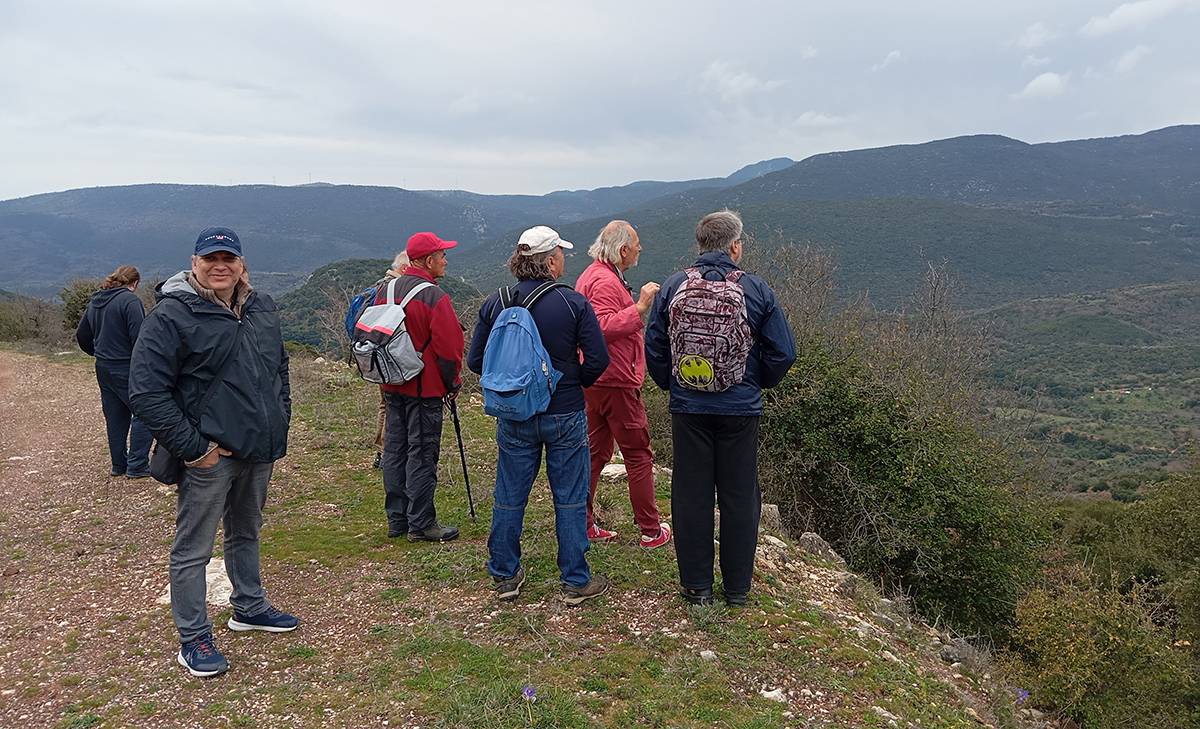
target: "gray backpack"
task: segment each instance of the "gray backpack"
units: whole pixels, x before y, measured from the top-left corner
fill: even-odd
[[[418,351],[414,346],[406,325],[405,308],[418,293],[434,284],[425,280],[413,287],[400,303],[394,303],[394,292],[397,279],[391,279],[388,284],[385,301],[369,306],[355,324],[352,337],[352,354],[363,379],[372,383],[397,385],[412,380],[424,370],[423,353],[428,341]]]

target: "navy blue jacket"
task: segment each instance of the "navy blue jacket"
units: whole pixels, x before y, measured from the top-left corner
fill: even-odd
[[[271,297],[254,291],[242,306],[240,320],[233,312],[198,295],[188,282],[188,270],[171,277],[156,290],[158,301],[145,320],[130,363],[129,389],[131,410],[164,447],[187,462],[204,456],[210,440],[231,451],[236,458],[255,463],[268,463],[285,456],[291,410],[289,360],[282,343],[279,314]],[[204,413],[195,413],[216,373],[232,349],[238,327],[244,328],[235,357]],[[188,416],[200,419],[198,428],[191,423]]]
[[[119,287],[99,290],[93,293],[76,332],[77,341],[82,350],[98,359],[116,363],[128,364],[145,315],[144,307],[136,294],[127,287]]]
[[[550,291],[535,304],[530,313],[539,330],[543,346],[551,357],[552,365],[564,374],[553,394],[546,414],[563,414],[585,409],[586,405],[583,389],[595,383],[609,365],[610,358],[600,325],[592,306],[582,294],[564,286]],[[481,306],[467,359],[468,368],[478,374],[482,373],[485,345],[494,323],[502,309],[498,292],[491,295]],[[545,281],[521,279],[514,287],[514,298],[519,302]]]
[[[645,333],[647,371],[660,388],[670,390],[670,413],[716,414],[746,416],[763,414],[761,390],[779,384],[796,358],[797,354],[794,336],[774,293],[762,278],[748,273],[740,278],[746,302],[749,324],[754,341],[749,353],[745,374],[741,383],[719,393],[702,392],[682,387],[671,374],[669,327],[669,304],[677,289],[686,278],[686,273],[680,271],[669,277],[662,286],[653,303]],[[717,271],[723,276],[739,267],[724,252],[703,253],[694,264],[708,278],[717,279]]]

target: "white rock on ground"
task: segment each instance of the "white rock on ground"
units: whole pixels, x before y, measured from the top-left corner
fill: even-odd
[[[619,479],[627,476],[626,468],[623,463],[609,463],[602,468],[601,477],[607,479]]]
[[[222,607],[229,605],[229,599],[233,589],[227,573],[223,559],[214,557],[206,567],[207,602],[215,606]],[[164,593],[155,603],[162,605],[168,605],[171,601],[170,585],[168,584]]]
[[[783,689],[777,688],[770,691],[764,690],[759,691],[760,695],[767,699],[785,703],[786,700],[783,695]]]

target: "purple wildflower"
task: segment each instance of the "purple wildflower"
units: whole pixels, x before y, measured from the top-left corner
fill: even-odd
[[[529,702],[536,702],[537,699],[534,685],[525,685],[522,690],[522,694],[524,699]]]
[[[1017,694],[1018,692],[1017,705],[1019,706],[1023,704],[1029,697],[1029,691],[1022,689],[1018,689]]]

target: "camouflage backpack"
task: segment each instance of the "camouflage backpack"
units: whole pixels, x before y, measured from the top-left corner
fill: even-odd
[[[673,375],[682,387],[707,392],[721,392],[742,381],[752,341],[743,290],[739,281],[743,274],[742,270],[734,270],[719,280],[707,280],[697,268],[687,268],[687,278],[676,291],[669,304],[669,335]]]

